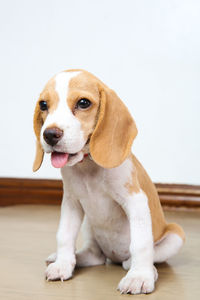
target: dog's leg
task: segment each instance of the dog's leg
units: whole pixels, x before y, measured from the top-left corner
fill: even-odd
[[[77,236],[83,217],[83,212],[81,207],[79,203],[73,199],[64,191],[64,195],[61,210],[61,215],[60,222],[57,234],[57,249],[56,258],[55,262],[49,264],[47,268],[45,273],[47,280],[56,280],[60,279],[61,281],[66,280],[72,277],[72,275],[75,265],[76,261],[75,256],[75,244]]]
[[[106,258],[102,252],[95,239],[93,235],[91,227],[86,217],[84,218],[83,227],[83,231],[82,233],[84,241],[84,245],[76,254],[76,266],[79,267],[85,267],[90,266],[101,265],[105,263],[106,262]],[[55,252],[48,256],[46,260],[46,264],[48,265],[56,261],[57,254]]]
[[[126,213],[130,223],[130,236],[131,240],[130,245],[131,260],[130,264],[130,268],[126,275],[120,282],[118,288],[121,293],[129,293],[133,294],[148,293],[152,292],[154,289],[154,283],[157,278],[155,275],[155,269],[153,265],[153,240],[151,218],[150,212],[148,204],[148,200],[145,194],[141,191],[140,193],[134,194],[126,199],[120,199],[121,204]]]
[[[106,258],[102,252],[93,235],[92,229],[90,225],[86,216],[85,216],[82,228],[82,233],[85,243],[82,249],[77,252],[76,255],[76,264],[78,267],[82,267],[100,265],[104,264],[106,260]]]

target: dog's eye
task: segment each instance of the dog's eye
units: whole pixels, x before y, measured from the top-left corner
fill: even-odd
[[[90,105],[91,107],[91,101],[85,98],[82,98],[84,99],[81,99],[77,102],[76,107],[76,108],[85,109],[89,107]]]
[[[42,101],[39,102],[40,107],[41,111],[44,111],[48,110],[47,102],[42,100]]]

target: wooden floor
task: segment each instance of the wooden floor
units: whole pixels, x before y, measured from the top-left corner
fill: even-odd
[[[132,299],[136,299],[161,300],[170,299],[193,300],[200,299],[200,212],[185,212],[181,211],[177,212],[171,211],[166,212],[167,219],[170,221],[176,221],[184,227],[187,239],[185,245],[180,254],[170,260],[166,263],[157,266],[159,274],[159,278],[157,283],[155,292],[148,295],[139,295],[135,296],[127,295],[121,295],[116,289],[118,283],[125,273],[121,266],[115,265],[110,265],[79,269],[75,271],[74,278],[63,283],[59,282],[45,282],[44,275],[45,266],[44,261],[47,256],[56,249],[55,236],[59,218],[59,212],[60,208],[57,206],[30,206],[17,206],[0,208],[0,299],[4,300],[17,299],[15,300],[44,299],[65,300],[70,299],[93,300]],[[79,245],[82,243],[79,236]]]

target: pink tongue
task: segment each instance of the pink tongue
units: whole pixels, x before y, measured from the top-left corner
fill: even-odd
[[[52,165],[56,168],[61,168],[67,163],[69,154],[67,153],[52,152],[51,157],[51,161]]]

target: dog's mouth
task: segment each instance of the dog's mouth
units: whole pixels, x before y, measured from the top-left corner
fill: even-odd
[[[57,168],[61,168],[68,164],[69,166],[74,164],[75,163],[80,162],[82,161],[84,157],[88,156],[88,149],[86,149],[89,144],[90,138],[90,136],[89,136],[82,150],[76,153],[67,153],[59,151],[60,150],[51,152],[51,162],[53,167]]]
[[[73,154],[58,152],[55,151],[51,153],[51,162],[53,167],[57,168],[61,168],[65,166],[71,157],[73,157],[78,154],[76,153]]]

